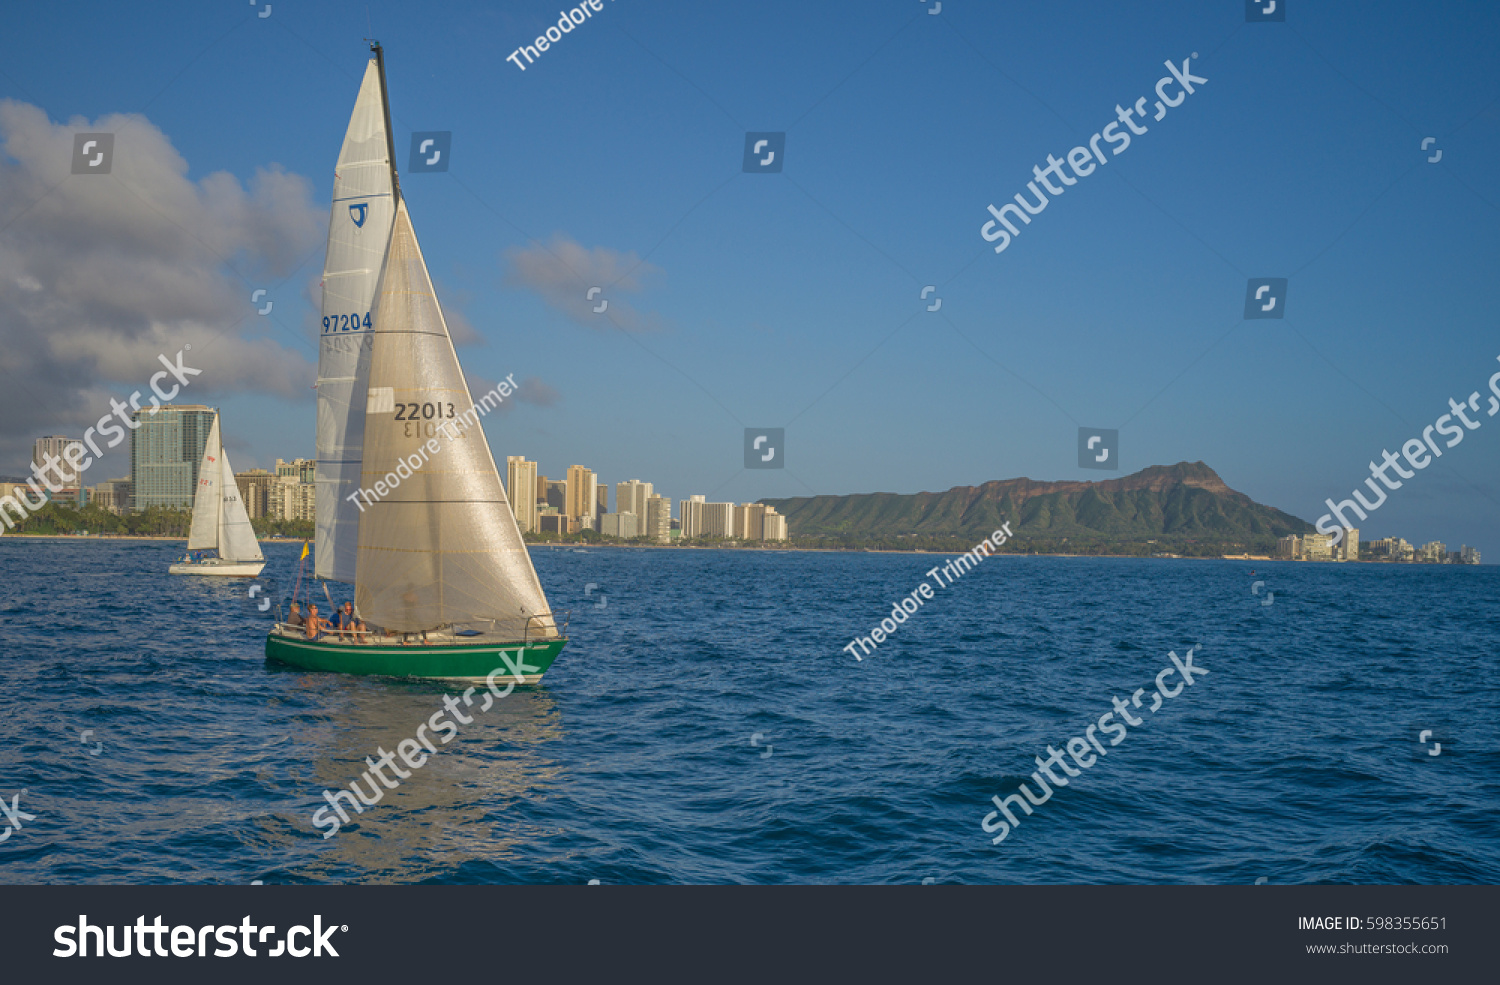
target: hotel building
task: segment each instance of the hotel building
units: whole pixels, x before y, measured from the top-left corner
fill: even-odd
[[[76,448],[80,454],[72,457],[78,461],[90,456],[88,448],[81,440],[60,436],[45,436],[34,441],[32,460],[33,474],[61,487],[57,493],[48,492],[48,499],[68,506],[82,506],[87,494],[81,489],[80,476],[74,463],[68,461],[67,455],[70,448]],[[54,468],[43,470],[49,455],[53,458]]]
[[[524,534],[537,531],[537,473],[538,463],[527,461],[524,456],[507,456],[507,493],[520,531]]]
[[[156,507],[192,509],[198,470],[216,413],[206,406],[166,404],[158,408],[145,408],[132,416],[137,425],[131,434],[131,510],[137,512]]]

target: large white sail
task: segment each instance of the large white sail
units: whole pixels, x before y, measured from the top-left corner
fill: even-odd
[[[392,179],[379,74],[375,58],[369,60],[336,167],[323,288],[318,390],[316,493],[316,576],[349,583],[355,580],[358,510],[346,497],[359,488],[373,297],[390,234],[393,214]]]
[[[455,624],[494,623],[496,632],[552,638],[557,635],[540,585],[505,492],[473,404],[403,200],[399,204],[376,303],[363,450],[363,487],[372,490],[359,517],[356,601],[362,616],[374,626],[408,632]]]
[[[237,485],[227,454],[220,447],[220,499],[218,537],[218,554],[221,559],[246,562],[258,562],[264,560]]]
[[[222,455],[219,416],[215,414],[198,471],[198,482],[195,490],[192,521],[187,546],[188,550],[218,549],[220,545],[219,536],[223,474],[220,462]]]

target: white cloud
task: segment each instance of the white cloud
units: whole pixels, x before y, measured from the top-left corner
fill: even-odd
[[[582,326],[608,332],[616,325],[633,332],[659,331],[666,326],[655,312],[640,313],[622,298],[622,294],[640,292],[644,280],[662,271],[631,252],[623,253],[604,247],[588,248],[557,232],[548,244],[535,243],[523,249],[513,247],[504,253],[510,267],[505,276],[506,284],[533,290],[549,304]],[[606,312],[593,311],[603,299],[609,302]],[[593,286],[603,289],[592,300],[586,296]]]
[[[78,432],[108,411],[108,400],[145,387],[160,354],[172,355],[191,344],[188,364],[204,370],[178,401],[210,402],[231,392],[260,392],[307,400],[315,373],[315,347],[287,304],[288,330],[255,313],[249,294],[259,287],[292,297],[296,288],[281,283],[305,262],[316,263],[326,235],[327,209],[312,203],[310,182],[273,165],[258,169],[246,185],[230,173],[213,173],[195,182],[187,177],[188,165],[161,131],[140,115],[124,114],[54,123],[36,106],[0,99],[0,378],[14,385],[0,385],[0,459],[24,461],[37,434]],[[110,174],[71,175],[74,133],[109,132],[116,134]]]

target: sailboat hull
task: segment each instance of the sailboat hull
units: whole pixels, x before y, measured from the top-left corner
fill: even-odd
[[[260,574],[265,565],[265,561],[255,562],[242,562],[211,560],[206,562],[172,564],[169,568],[169,574],[178,575],[191,575],[229,577],[254,577]]]
[[[266,659],[308,670],[367,675],[468,680],[482,682],[495,673],[497,682],[513,679],[507,661],[521,670],[525,684],[537,684],[567,642],[566,638],[506,644],[430,644],[350,643],[327,639],[314,641],[285,636],[273,632],[267,636]]]

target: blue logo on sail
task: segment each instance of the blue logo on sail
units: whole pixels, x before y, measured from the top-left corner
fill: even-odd
[[[362,227],[367,217],[368,203],[359,203],[348,206],[351,217],[356,227]]]

